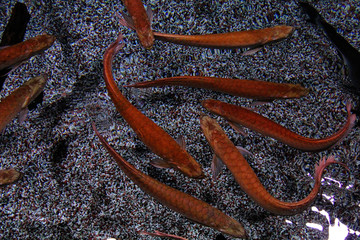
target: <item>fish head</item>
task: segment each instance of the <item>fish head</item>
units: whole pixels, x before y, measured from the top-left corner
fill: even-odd
[[[207,100],[202,101],[202,103],[201,103],[203,107],[207,109],[207,110],[211,112],[219,115],[222,112],[222,108],[220,106],[218,101],[216,100],[211,99],[207,99]]]
[[[242,224],[232,218],[231,217],[225,225],[224,223],[222,228],[221,226],[219,230],[224,233],[232,236],[238,238],[242,238],[247,239],[248,237],[246,232]]]
[[[178,165],[174,166],[173,168],[187,176],[191,178],[200,179],[204,178],[205,176],[202,169],[201,165],[197,162],[190,156],[189,157],[190,159],[188,160],[186,164],[180,165],[182,166]]]

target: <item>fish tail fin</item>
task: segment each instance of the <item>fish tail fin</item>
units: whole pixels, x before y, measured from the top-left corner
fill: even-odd
[[[351,172],[346,164],[335,160],[334,156],[330,156],[327,158],[328,157],[323,157],[318,163],[315,168],[315,175],[314,177],[316,182],[314,183],[316,184],[320,184],[322,175],[324,171],[324,169],[328,166],[332,164],[338,164],[342,166],[348,171]]]
[[[133,30],[136,30],[134,24],[134,23],[131,17],[128,15],[122,12],[121,13],[121,17],[119,13],[116,13],[116,15],[119,19],[119,23],[123,26],[127,27]]]
[[[148,6],[147,5],[146,11],[150,24],[152,23],[153,19],[153,13],[152,9]]]

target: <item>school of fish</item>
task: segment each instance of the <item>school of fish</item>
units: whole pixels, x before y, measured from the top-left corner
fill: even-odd
[[[324,170],[328,165],[339,164],[349,171],[346,164],[338,161],[332,156],[322,158],[316,167],[314,177],[315,181],[312,191],[302,200],[295,202],[286,202],[272,196],[265,188],[248,163],[243,154],[231,141],[216,120],[202,113],[200,120],[200,125],[204,135],[214,153],[212,167],[214,172],[219,172],[223,164],[228,168],[243,191],[257,204],[271,213],[281,215],[291,215],[300,213],[308,208],[316,198],[321,186],[321,178]],[[103,59],[103,75],[108,93],[117,110],[145,145],[160,158],[150,161],[153,166],[163,168],[171,168],[189,177],[197,179],[205,178],[202,167],[185,149],[185,144],[172,138],[167,132],[142,113],[126,99],[115,82],[112,71],[112,62],[115,56],[124,46],[123,36],[120,32],[117,39],[106,49]],[[155,39],[181,45],[210,48],[230,49],[245,48],[255,48],[286,39],[294,32],[294,27],[282,25],[261,29],[217,34],[195,35],[179,35],[156,32],[151,29],[152,13],[150,8],[145,9],[141,0],[122,0],[129,15],[122,13],[121,24],[136,31],[140,44],[147,49],[152,49]],[[146,193],[162,204],[195,222],[237,238],[247,238],[246,230],[241,223],[205,202],[164,184],[156,180],[137,169],[118,154],[100,134],[93,123],[93,129],[102,144],[125,174]],[[291,147],[304,151],[317,152],[331,148],[343,140],[355,125],[356,115],[351,113],[351,102],[346,103],[347,119],[344,125],[333,135],[318,139],[314,139],[299,135],[247,108],[211,99],[202,101],[202,106],[210,112],[223,117],[233,126],[243,126],[275,139]],[[122,86],[142,88],[176,85],[207,89],[235,96],[265,101],[305,97],[310,91],[299,84],[274,83],[260,80],[235,79],[199,76],[175,76],[151,81],[141,82]],[[45,74],[29,80],[0,101],[0,132],[17,114],[24,115],[29,104],[44,90],[47,78]],[[31,57],[48,49],[55,42],[55,37],[44,34],[0,49],[0,70],[15,67]],[[309,15],[312,21],[324,29],[329,38],[335,37],[334,43],[341,53],[350,71],[350,76],[356,89],[359,87],[359,69],[353,65],[359,58],[358,52],[354,53],[347,49],[342,49],[343,44],[336,44],[344,39],[335,34],[332,26],[325,22],[311,5],[300,2],[300,4]],[[14,169],[6,170],[0,169],[0,184],[9,184],[19,178],[21,174]],[[180,239],[184,238],[155,231],[147,235],[170,237]]]

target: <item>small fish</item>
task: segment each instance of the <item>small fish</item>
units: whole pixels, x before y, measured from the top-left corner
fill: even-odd
[[[172,77],[159,79],[152,81],[147,81],[125,86],[126,87],[130,87],[141,88],[176,85],[179,86],[187,86],[191,87],[209,89],[214,91],[221,92],[236,96],[261,100],[283,99],[292,98],[298,98],[307,95],[309,90],[297,84],[277,83],[255,80],[236,79],[212,77],[192,76],[179,76],[177,77]]]
[[[223,117],[234,124],[239,124],[258,132],[266,136],[268,136],[297,149],[304,151],[315,152],[326,150],[343,140],[347,135],[355,124],[356,116],[355,114],[351,114],[351,104],[347,103],[347,114],[348,112],[347,120],[343,127],[331,136],[320,139],[307,138],[299,135],[287,129],[271,120],[245,108],[215,100],[209,99],[202,102],[202,106],[212,113],[219,115]]]
[[[360,94],[360,52],[350,44],[345,38],[338,34],[336,29],[331,25],[325,21],[325,20],[313,6],[306,2],[299,2],[299,4],[308,15],[310,17],[310,21],[322,28],[325,32],[330,41],[335,45],[343,60],[347,66],[349,72],[349,76],[352,82],[352,84],[356,89],[357,93]]]
[[[7,124],[20,112],[20,118],[24,118],[23,117],[27,111],[27,106],[42,92],[46,82],[47,78],[44,74],[39,76],[31,79],[26,82],[21,86],[15,90],[9,95],[0,101],[0,133],[4,129]]]
[[[284,25],[276,26],[262,29],[233,32],[225,33],[214,34],[196,35],[185,35],[169,34],[157,32],[153,31],[154,39],[187,46],[192,46],[210,48],[225,49],[248,48],[254,48],[275,42],[279,41],[288,37],[293,33],[295,27]],[[124,18],[120,18],[120,24],[124,26],[128,27],[132,29],[136,29],[125,14],[122,14]]]
[[[153,197],[162,204],[195,222],[212,228],[234,237],[241,237],[246,238],[246,232],[242,225],[234,219],[228,216],[219,210],[204,202],[178,190],[168,186],[154,179],[138,170],[119,155],[107,142],[99,133],[96,129],[93,123],[93,128],[103,145],[114,159],[125,174],[146,193]]]
[[[123,2],[125,6],[131,17],[131,22],[128,18],[128,20],[136,31],[137,34],[140,42],[144,48],[149,49],[153,46],[154,38],[153,32],[151,28],[151,21],[148,16],[148,14],[144,7],[143,3],[139,0],[123,0]]]
[[[258,178],[253,170],[243,156],[231,141],[217,122],[213,119],[207,116],[203,115],[200,119],[201,128],[206,138],[213,150],[215,155],[226,165],[244,192],[248,194],[250,198],[263,208],[272,213],[282,215],[293,215],[301,212],[308,208],[315,199],[321,187],[321,179],[324,169],[331,164],[339,164],[343,166],[348,170],[347,166],[343,163],[334,160],[334,157],[325,158],[321,159],[315,169],[315,183],[313,189],[307,197],[297,202],[284,202],[275,198],[267,191]]]
[[[29,39],[20,43],[13,45],[1,48],[0,51],[0,70],[11,67],[13,68],[29,58],[42,52],[49,48],[53,43],[55,41],[55,37],[47,34],[43,34]]]
[[[1,170],[0,171],[0,186],[3,185],[5,185],[13,183],[19,179],[22,175],[21,173],[12,168],[13,169]]]
[[[124,45],[124,43],[120,43],[123,37],[120,34],[115,42],[108,47],[104,55],[103,64],[104,67],[103,72],[106,85],[109,94],[118,111],[148,148],[160,157],[162,159],[157,160],[155,165],[159,167],[170,167],[181,172],[187,176],[194,178],[203,178],[204,175],[200,164],[193,159],[173,138],[151,120],[143,114],[128,101],[121,93],[116,84],[112,74],[112,61],[114,56]]]

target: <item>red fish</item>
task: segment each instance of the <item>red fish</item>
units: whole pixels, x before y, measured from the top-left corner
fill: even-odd
[[[120,42],[122,39],[122,35],[119,35],[118,39],[109,46],[105,53],[103,62],[104,70],[103,70],[106,86],[110,96],[118,111],[140,138],[149,149],[162,158],[155,163],[156,166],[173,168],[190,177],[195,178],[203,178],[204,176],[201,165],[197,162],[168,134],[151,120],[143,114],[128,101],[121,93],[116,84],[112,74],[112,62],[114,55],[124,46]]]
[[[47,34],[43,34],[45,35],[40,35],[29,39],[20,43],[2,48],[0,50],[0,70],[10,67],[13,67],[19,64],[35,55],[39,54],[47,49],[52,45],[56,38]]]
[[[219,210],[204,202],[178,190],[168,186],[154,179],[138,170],[119,155],[107,142],[99,133],[96,129],[93,123],[93,127],[96,133],[103,145],[115,160],[124,173],[137,185],[145,192],[164,205],[193,221],[220,231],[226,234],[228,234],[234,237],[246,237],[246,232],[242,225],[234,219],[228,216]]]
[[[236,79],[212,77],[192,76],[179,76],[177,77],[164,78],[151,81],[142,82],[124,86],[126,87],[145,88],[149,87],[170,86],[174,85],[179,86],[187,86],[191,87],[209,89],[214,91],[221,92],[236,96],[250,98],[260,100],[285,99],[290,98],[298,98],[308,94],[308,90],[300,85],[296,84],[277,83],[254,80]]]
[[[37,77],[33,78],[26,82],[20,87],[15,90],[9,95],[0,101],[0,132],[4,129],[7,124],[21,111],[24,116],[27,110],[27,106],[42,92],[47,80],[47,77],[43,75]]]
[[[203,115],[200,120],[202,130],[207,140],[211,146],[215,154],[229,169],[237,182],[243,190],[245,192],[258,204],[265,209],[275,214],[284,215],[293,215],[301,212],[308,208],[315,199],[321,187],[321,179],[324,169],[331,164],[339,164],[343,166],[348,170],[347,166],[343,163],[334,160],[334,157],[325,158],[321,159],[315,169],[315,183],[313,189],[307,197],[297,202],[285,202],[273,197],[265,188],[261,183],[257,176],[243,156],[231,141],[217,122],[213,118]]]
[[[287,129],[271,120],[245,108],[215,100],[210,99],[202,102],[202,105],[209,111],[223,117],[233,124],[238,124],[244,126],[260,133],[266,136],[269,136],[292,147],[303,151],[316,152],[325,150],[337,144],[345,138],[355,124],[356,116],[355,114],[351,114],[351,104],[347,103],[347,114],[348,112],[347,120],[343,127],[331,136],[320,139],[314,139],[301,136]]]

